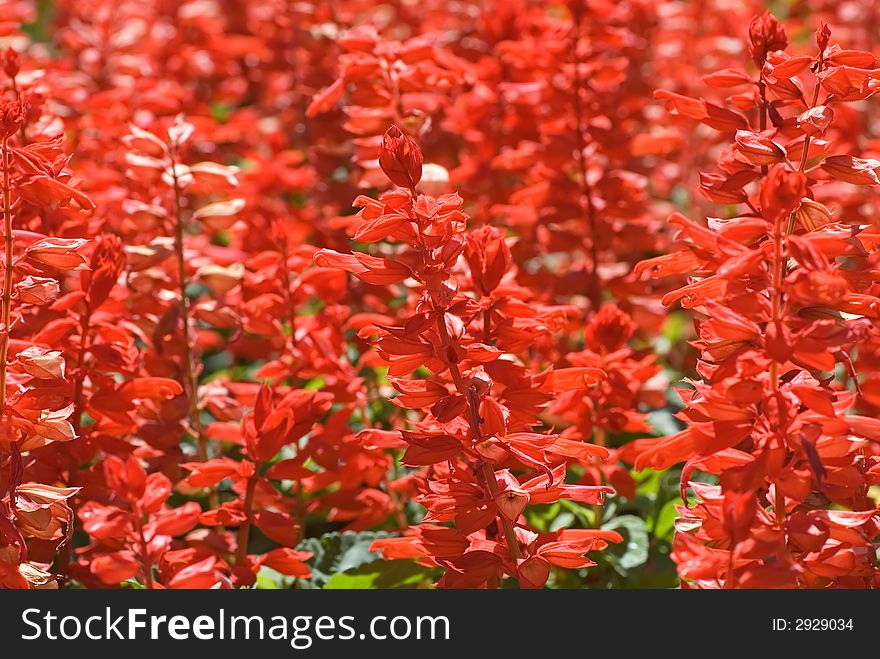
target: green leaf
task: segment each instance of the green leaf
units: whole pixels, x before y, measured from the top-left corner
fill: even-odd
[[[544,504],[529,506],[525,512],[529,525],[540,532],[546,532],[554,519],[559,515],[561,508],[560,502],[555,502],[551,504]]]
[[[305,389],[320,390],[325,386],[325,376],[317,376],[307,382],[304,386]]]
[[[120,587],[124,589],[145,590],[146,586],[133,579],[129,579],[120,583]]]
[[[681,498],[676,498],[665,503],[658,514],[653,531],[653,535],[659,539],[671,542],[674,532],[674,523],[677,516],[676,505],[682,505]]]
[[[49,44],[52,40],[52,34],[53,18],[56,12],[52,0],[38,0],[37,5],[37,14],[35,22],[30,24],[24,24],[22,27],[24,32],[29,36],[32,41],[36,42]]]
[[[550,524],[548,530],[552,532],[562,528],[566,528],[572,526],[576,519],[574,514],[570,512],[561,512]]]
[[[285,576],[270,568],[262,566],[257,574],[256,583],[257,590],[271,590],[287,588],[293,579]]]
[[[317,538],[307,538],[297,545],[296,550],[313,552],[314,556],[307,561],[312,571],[312,578],[299,581],[302,588],[320,589],[335,575],[371,562],[378,560],[382,557],[377,553],[370,552],[369,547],[375,539],[391,537],[390,533],[369,531],[361,532],[346,531],[342,533],[334,532],[325,534]]]
[[[220,123],[225,123],[229,118],[232,112],[233,108],[228,104],[220,102],[216,102],[211,105],[210,110],[211,117]]]
[[[602,528],[608,530],[618,530],[624,537],[624,542],[616,545],[610,545],[605,557],[614,565],[615,569],[622,574],[645,563],[648,559],[649,538],[644,519],[633,515],[621,515],[608,521]]]
[[[410,560],[377,560],[332,576],[322,588],[327,589],[388,589],[417,588],[421,585],[426,585],[434,582],[437,578],[436,571],[419,565]]]
[[[625,580],[626,588],[678,588],[679,580],[675,564],[666,553],[657,553],[645,567],[630,574]]]

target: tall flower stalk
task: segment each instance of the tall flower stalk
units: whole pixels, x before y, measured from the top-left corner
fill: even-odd
[[[510,260],[509,248],[500,233],[487,227],[468,236],[461,198],[455,193],[434,197],[418,192],[423,157],[415,141],[394,126],[385,133],[377,161],[396,188],[376,201],[362,196],[355,203],[363,207],[352,237],[362,243],[388,242],[401,245],[392,258],[321,250],[315,255],[318,266],[346,270],[368,284],[390,286],[412,279],[410,312],[397,326],[374,324],[360,331],[374,335],[378,355],[388,364],[399,407],[423,411],[411,428],[391,432],[395,445],[407,448],[401,460],[407,466],[430,467],[418,500],[427,508],[426,520],[401,538],[373,543],[387,558],[417,554],[446,569],[439,583],[443,587],[498,587],[506,576],[524,587],[542,587],[554,566],[585,567],[593,564],[584,554],[621,538],[617,533],[594,530],[563,530],[542,534],[530,530],[523,513],[529,504],[568,498],[592,505],[600,503],[611,488],[603,486],[565,484],[566,459],[590,460],[608,456],[607,449],[539,430],[538,411],[560,391],[590,389],[605,376],[600,369],[585,367],[534,374],[515,352],[527,348],[529,331],[540,335],[557,310],[542,307],[531,314],[523,314],[517,300],[498,294]],[[365,444],[393,442],[386,432],[370,429],[360,432]],[[473,292],[468,294],[458,261],[465,253]],[[425,368],[430,376],[403,377]]]
[[[829,46],[830,30],[823,24],[816,33],[817,55],[792,56],[785,53],[788,41],[784,26],[769,13],[753,18],[749,30],[749,50],[759,71],[754,98],[758,129],[740,112],[663,91],[656,93],[671,109],[733,134],[732,152],[719,162],[724,175],[703,178],[706,195],[746,207],[729,219],[709,218],[705,226],[675,213],[669,220],[679,231],[681,250],[640,263],[639,271],[654,275],[691,274],[688,284],[664,296],[664,304],[679,303],[700,313],[698,380],[680,392],[686,405],[681,415],[688,427],[674,436],[635,442],[635,467],[665,468],[685,461],[681,484],[683,500],[672,555],[686,584],[704,588],[807,587],[872,587],[879,575],[872,549],[878,522],[877,511],[864,495],[873,480],[864,456],[867,445],[880,440],[877,421],[854,412],[858,382],[850,357],[867,335],[880,303],[863,274],[870,260],[859,226],[848,226],[817,198],[837,180],[856,185],[880,186],[875,170],[880,162],[828,153],[826,141],[813,151],[820,137],[831,137],[837,128],[833,119],[841,104],[873,95],[872,87],[859,83],[852,61],[875,61],[873,55]],[[749,80],[734,70],[708,77],[716,85],[740,86]],[[694,477],[697,471],[717,475],[718,485]],[[806,79],[811,101],[800,92]],[[693,502],[687,498],[688,488],[697,496]]]

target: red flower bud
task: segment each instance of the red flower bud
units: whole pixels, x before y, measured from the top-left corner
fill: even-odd
[[[17,100],[0,100],[0,137],[8,137],[15,134],[21,127],[23,119],[21,103]]]
[[[465,249],[465,254],[471,273],[472,280],[481,293],[488,295],[498,287],[503,277],[512,267],[512,258],[510,250],[501,231],[495,227],[483,226],[473,231],[467,238]]]
[[[761,208],[765,219],[772,221],[781,216],[789,214],[796,209],[807,192],[807,180],[803,173],[791,171],[783,165],[777,165],[771,169],[762,185],[760,193]]]
[[[784,25],[768,12],[761,15],[753,17],[749,26],[748,46],[750,55],[757,66],[761,68],[766,60],[768,53],[777,50],[784,50],[788,44],[788,39]]]
[[[829,43],[831,32],[827,23],[823,22],[817,30],[815,34],[816,42],[820,52],[820,54],[823,54]]]
[[[421,151],[415,142],[409,136],[405,135],[395,126],[391,126],[385,133],[379,152],[379,164],[386,176],[397,186],[413,189],[421,178],[423,158]]]
[[[588,347],[594,352],[613,352],[624,346],[634,332],[634,327],[630,316],[611,303],[602,307],[585,329],[585,340]]]
[[[2,66],[5,73],[11,78],[15,78],[18,74],[20,70],[20,54],[10,46],[3,52],[2,59]]]
[[[121,272],[125,265],[125,254],[122,241],[117,235],[107,234],[99,237],[89,260],[89,269],[82,272],[81,279],[83,289],[87,291],[90,308],[94,309],[101,305],[107,299]]]

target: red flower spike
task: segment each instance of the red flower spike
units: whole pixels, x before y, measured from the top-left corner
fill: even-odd
[[[427,0],[414,12],[385,12],[367,0],[350,16],[306,0],[281,16],[266,0],[214,4],[212,16],[168,14],[162,4],[118,0],[110,17],[90,3],[57,0],[45,47],[30,42],[35,3],[10,0],[1,30],[10,47],[0,53],[0,235],[4,236],[0,334],[0,588],[240,588],[310,579],[312,556],[295,548],[325,531],[388,531],[372,548],[389,560],[412,560],[442,588],[624,586],[671,557],[678,570],[652,573],[669,588],[878,588],[876,487],[880,482],[880,296],[876,221],[877,145],[865,132],[880,83],[864,16],[846,3],[814,3],[787,26],[738,2],[708,13],[699,3],[469,3],[466,16]],[[625,568],[593,559],[623,537],[608,517],[648,493],[663,502],[680,493],[675,525],[653,524],[646,563]],[[682,463],[680,486],[634,473],[643,468],[674,469]],[[547,518],[564,501],[573,529]],[[682,374],[686,385],[671,395],[663,373]],[[788,43],[809,21],[814,35]]]
[[[379,151],[379,163],[383,171],[395,185],[413,190],[421,179],[423,156],[417,144],[408,136],[403,134],[397,126],[392,126],[385,132]]]
[[[681,482],[682,499],[692,489],[696,503],[681,508],[671,555],[688,587],[761,588],[872,587],[878,579],[877,566],[859,561],[877,533],[877,510],[862,494],[870,481],[863,466],[862,447],[876,440],[873,428],[851,412],[858,401],[847,389],[860,387],[851,354],[874,342],[866,334],[870,305],[877,302],[875,287],[861,283],[861,273],[873,259],[874,245],[853,232],[837,234],[821,188],[830,178],[861,186],[876,186],[878,161],[825,151],[818,167],[809,167],[816,138],[838,129],[835,119],[847,111],[845,103],[865,96],[840,76],[840,66],[828,54],[829,28],[823,23],[816,35],[819,58],[787,57],[784,26],[767,14],[754,18],[749,29],[750,54],[762,70],[758,96],[739,107],[755,107],[759,125],[735,133],[736,164],[723,155],[719,167],[724,173],[709,182],[715,198],[747,206],[731,219],[709,218],[706,228],[674,216],[671,220],[683,230],[680,251],[641,265],[661,277],[696,269],[700,276],[663,299],[668,305],[678,301],[706,316],[698,325],[698,379],[682,394],[686,406],[679,416],[689,427],[670,437],[635,441],[620,452],[637,467],[665,468],[686,460]],[[871,531],[850,536],[846,547],[836,542],[824,521],[837,509],[856,527],[871,523]],[[797,128],[793,134],[785,129],[766,92],[790,100]],[[812,78],[812,95],[803,95],[785,78],[798,75]],[[696,469],[718,476],[719,485],[707,485],[692,479]],[[809,310],[824,308],[831,315],[818,318]],[[845,377],[827,377],[840,364]]]

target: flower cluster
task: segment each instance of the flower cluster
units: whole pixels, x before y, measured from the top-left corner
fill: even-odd
[[[312,1],[6,0],[0,29],[0,588],[358,588],[876,587],[880,464],[880,290],[877,283],[880,152],[874,117],[880,67],[870,51],[876,12],[863,3],[816,0],[782,4],[781,21],[744,0],[537,0]]]
[[[587,504],[598,504],[611,487],[565,484],[566,459],[590,460],[609,456],[605,448],[536,430],[538,411],[560,392],[589,389],[605,376],[599,368],[581,367],[535,372],[517,355],[528,347],[530,338],[548,332],[565,310],[526,304],[530,295],[516,286],[509,247],[499,231],[485,226],[467,235],[461,197],[454,193],[436,197],[418,192],[423,157],[416,143],[393,125],[385,134],[377,157],[381,169],[397,187],[376,200],[361,197],[354,203],[363,207],[352,226],[353,239],[364,244],[383,240],[404,247],[388,258],[357,252],[349,255],[323,249],[314,256],[318,265],[346,270],[371,286],[389,286],[412,280],[411,306],[390,324],[382,318],[364,318],[357,329],[362,336],[374,336],[378,356],[387,364],[399,407],[421,411],[408,430],[361,430],[360,437],[367,444],[406,447],[402,460],[404,465],[427,468],[425,476],[417,479],[417,500],[427,508],[425,519],[401,537],[373,543],[388,558],[419,558],[445,568],[440,584],[449,587],[497,586],[505,576],[517,578],[523,587],[543,587],[553,565],[577,569],[594,564],[584,554],[621,538],[616,532],[559,529],[551,533],[535,533],[524,521],[523,512],[530,503],[550,503],[564,498]],[[467,263],[467,278],[457,268],[461,255]],[[422,368],[427,377],[411,377]]]
[[[749,89],[736,96],[738,110],[661,90],[656,93],[670,109],[704,122],[734,138],[719,160],[720,173],[703,175],[702,189],[709,198],[739,207],[731,218],[709,218],[705,226],[676,213],[669,219],[678,231],[679,250],[640,263],[639,270],[655,276],[689,275],[688,284],[665,295],[664,304],[680,304],[699,312],[697,381],[682,394],[686,429],[671,437],[638,440],[631,451],[636,465],[662,469],[683,461],[682,500],[690,487],[697,499],[681,507],[673,553],[681,577],[698,587],[873,587],[879,577],[873,543],[880,520],[868,489],[877,482],[877,454],[871,443],[880,439],[878,420],[858,414],[860,378],[854,367],[852,353],[873,340],[880,302],[871,272],[876,247],[868,227],[836,206],[835,193],[841,182],[869,186],[880,184],[875,171],[880,162],[836,151],[837,117],[846,116],[847,103],[868,98],[876,89],[875,55],[832,45],[830,28],[823,23],[815,33],[815,55],[789,55],[786,27],[766,12],[749,23],[748,51],[758,71],[756,79],[740,69],[726,69],[705,78],[713,87]]]

